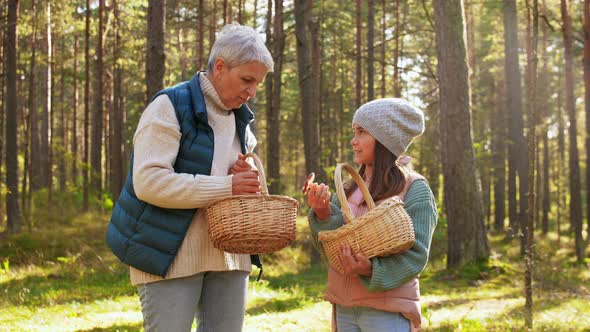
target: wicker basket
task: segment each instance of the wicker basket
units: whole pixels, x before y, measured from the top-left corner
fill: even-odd
[[[369,258],[400,253],[410,248],[415,242],[415,235],[411,219],[405,210],[404,204],[399,197],[395,196],[387,199],[376,207],[365,183],[353,167],[347,164],[339,164],[335,171],[336,194],[341,204],[345,225],[335,230],[319,232],[319,238],[331,266],[342,274],[343,270],[339,260],[340,248],[344,245],[349,245],[354,253],[359,253]],[[344,167],[359,187],[370,211],[361,217],[353,218],[343,187],[341,171]]]
[[[206,211],[209,235],[215,247],[228,252],[246,254],[257,254],[274,252],[287,246],[295,239],[296,227],[296,219],[298,204],[296,200],[290,197],[275,195],[269,195],[263,168],[259,158],[253,153],[249,153],[245,157],[252,157],[259,173],[262,190],[261,195],[235,195],[213,201],[208,206]]]

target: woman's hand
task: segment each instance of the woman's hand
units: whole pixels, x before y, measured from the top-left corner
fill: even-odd
[[[228,174],[233,175],[237,174],[237,173],[250,171],[254,170],[251,164],[246,161],[246,159],[242,153],[238,154],[238,158],[236,161],[229,170]]]
[[[361,254],[354,254],[351,249],[349,245],[345,245],[341,247],[339,259],[342,266],[346,275],[353,275],[355,274],[360,276],[371,277],[372,273],[372,265],[371,261]]]
[[[234,195],[253,194],[260,193],[260,182],[258,177],[258,173],[254,171],[245,171],[234,174],[232,178],[232,194]]]
[[[309,190],[308,195],[308,203],[315,213],[319,220],[324,220],[329,218],[331,214],[330,201],[331,193],[330,195],[329,187],[322,183],[323,184],[312,183]]]
[[[234,164],[230,169],[228,173],[233,175],[232,180],[232,195],[251,194],[255,194],[260,192],[260,182],[258,176],[258,171],[256,170],[245,160],[244,155],[240,154],[239,153],[238,158]]]

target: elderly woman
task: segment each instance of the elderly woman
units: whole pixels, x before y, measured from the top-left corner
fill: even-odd
[[[197,319],[198,331],[241,331],[243,324],[248,280],[252,262],[260,264],[256,256],[227,253],[214,247],[208,235],[204,208],[213,200],[233,195],[258,193],[260,189],[258,175],[243,158],[243,154],[253,150],[256,140],[248,127],[254,116],[245,103],[256,94],[256,88],[273,68],[273,60],[262,39],[252,28],[233,24],[223,28],[212,48],[206,72],[199,72],[189,81],[164,90],[156,94],[141,116],[134,138],[134,145],[129,174],[114,210],[106,235],[107,243],[119,259],[130,266],[131,283],[138,288],[146,331],[190,331],[193,320]]]

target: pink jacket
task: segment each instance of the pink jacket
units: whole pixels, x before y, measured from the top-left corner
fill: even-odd
[[[405,284],[397,288],[391,290],[380,292],[370,292],[362,285],[359,276],[349,276],[342,274],[331,268],[328,270],[328,281],[324,299],[332,303],[347,307],[358,306],[368,307],[390,312],[399,312],[411,322],[411,330],[416,331],[420,329],[421,323],[421,319],[419,283],[418,277],[414,278]],[[362,192],[358,189],[348,198],[348,203],[351,209],[352,214],[356,217],[362,216],[368,212],[366,206],[361,204],[363,201]],[[399,197],[403,200],[412,182],[417,179],[424,179],[419,174],[412,174],[411,180],[406,185]],[[332,330],[336,332],[335,315],[333,311],[333,319]],[[382,200],[375,203],[380,204]]]

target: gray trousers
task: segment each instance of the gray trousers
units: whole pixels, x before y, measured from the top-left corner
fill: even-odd
[[[163,280],[138,286],[138,290],[142,309],[144,328],[146,332],[190,332],[193,321],[197,318],[197,332],[237,332],[242,330],[244,318],[249,273],[244,271],[221,271],[219,272],[205,272],[189,277]]]

